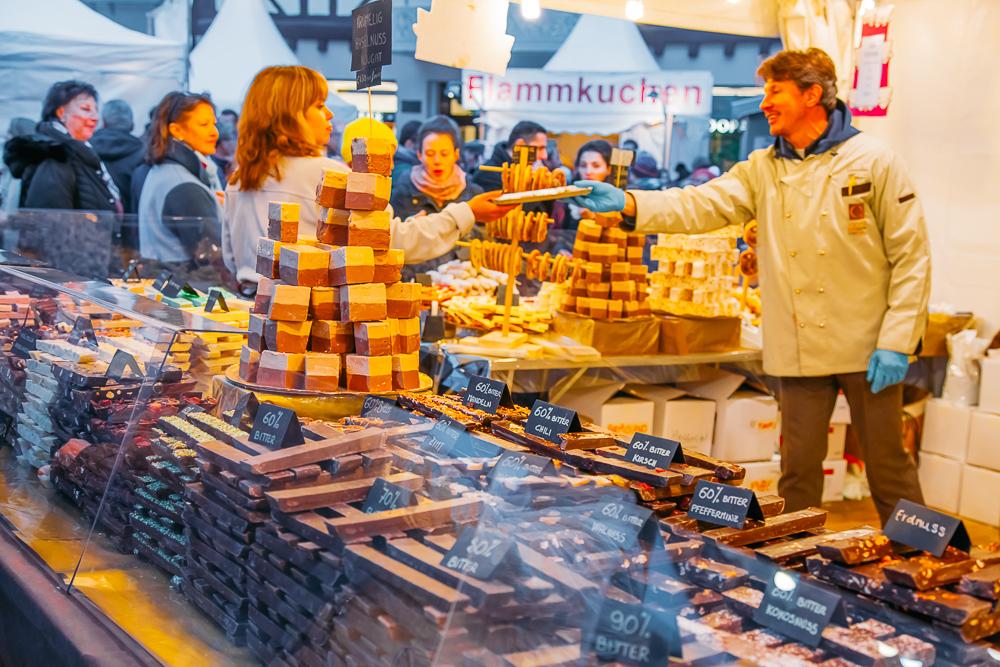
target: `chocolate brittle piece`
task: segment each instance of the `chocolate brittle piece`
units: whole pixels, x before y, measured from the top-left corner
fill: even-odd
[[[835,539],[829,542],[820,543],[817,548],[820,555],[835,562],[847,565],[855,565],[875,561],[893,554],[891,540],[881,533],[875,533],[870,535],[840,539]]]

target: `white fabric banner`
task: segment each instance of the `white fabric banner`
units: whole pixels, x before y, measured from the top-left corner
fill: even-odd
[[[641,123],[662,122],[666,111],[675,115],[707,116],[711,111],[713,81],[711,73],[698,71],[664,71],[633,73],[576,73],[548,72],[536,69],[509,69],[507,75],[502,77],[473,71],[463,71],[462,104],[468,109],[488,112],[492,116],[517,116],[542,122],[542,118],[548,119],[547,130],[558,132],[618,132]]]

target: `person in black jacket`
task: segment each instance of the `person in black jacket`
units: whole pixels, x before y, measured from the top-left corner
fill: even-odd
[[[131,134],[134,126],[132,109],[125,100],[115,99],[107,102],[102,106],[101,113],[103,126],[94,133],[90,143],[106,166],[121,194],[125,211],[129,213],[135,213],[138,202],[132,200],[130,196],[132,173],[145,157],[145,146],[142,140]]]
[[[15,138],[5,145],[4,160],[14,176],[22,179],[21,206],[26,208],[91,210],[123,213],[123,207],[120,192],[109,172],[89,142],[97,126],[98,116],[97,92],[91,84],[72,80],[55,83],[49,90],[43,103],[42,118],[35,135]]]
[[[538,163],[543,163],[548,159],[546,129],[537,123],[530,121],[520,121],[515,125],[510,134],[507,142],[499,142],[495,145],[491,157],[483,165],[499,167],[505,162],[514,162],[511,146],[524,145],[533,146],[538,149],[536,159]],[[498,190],[502,189],[502,175],[498,172],[480,170],[474,177],[474,182],[486,191]]]
[[[459,128],[453,120],[444,115],[431,118],[420,126],[415,141],[419,163],[415,165],[399,179],[394,181],[391,202],[394,214],[405,221],[416,215],[439,212],[452,202],[465,202],[484,191],[470,180],[458,164],[462,142]],[[407,276],[428,270],[456,257],[456,253],[452,250],[425,263],[406,266]]]

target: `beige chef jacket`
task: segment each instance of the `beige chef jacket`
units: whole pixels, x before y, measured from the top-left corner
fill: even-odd
[[[702,233],[730,224],[757,219],[764,367],[766,373],[778,376],[815,376],[864,371],[875,348],[913,354],[925,330],[930,286],[929,244],[921,205],[897,157],[878,140],[859,133],[829,151],[797,160],[776,157],[774,147],[756,151],[724,175],[702,185],[664,191],[631,191],[637,203],[636,232]]]

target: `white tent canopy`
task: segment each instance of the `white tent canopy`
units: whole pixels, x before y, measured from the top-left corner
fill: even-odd
[[[0,89],[0,128],[5,129],[10,119],[17,116],[39,119],[43,97],[54,82],[69,79],[78,79],[94,84],[101,100],[123,98],[133,106],[137,126],[141,127],[148,111],[166,92],[182,88],[185,72],[185,46],[180,43],[159,39],[126,28],[90,9],[77,0],[46,0],[43,11],[38,4],[21,0],[0,0],[0,79],[4,84]]]
[[[274,24],[265,6],[265,0],[227,0],[222,5],[211,25],[191,53],[190,90],[196,92],[209,91],[218,108],[230,107],[239,108],[254,76],[264,67],[276,65],[299,65],[298,60]]]
[[[558,50],[549,60],[543,69],[550,72],[646,72],[660,70],[659,66],[647,46],[634,22],[613,18],[583,14]]]

